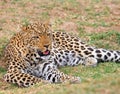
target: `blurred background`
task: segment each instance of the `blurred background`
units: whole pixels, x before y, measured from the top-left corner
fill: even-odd
[[[53,30],[59,30],[72,33],[79,35],[87,40],[90,40],[90,38],[84,36],[87,36],[86,33],[88,34],[106,32],[112,31],[117,32],[115,31],[120,32],[120,0],[0,0],[0,40],[4,41],[7,41],[7,39],[11,38],[12,35],[20,30],[19,26],[20,27],[23,24],[28,24],[29,22],[40,21],[50,21],[50,22],[52,25]]]
[[[29,24],[30,22],[39,21],[49,21],[52,25],[53,30],[57,30],[74,34],[78,36],[89,44],[108,49],[120,50],[120,0],[0,0],[0,57],[2,57],[3,51],[5,47],[9,40],[15,33],[20,31],[20,26],[25,24]],[[119,75],[120,70],[119,65],[115,65],[111,64],[108,68],[108,70],[103,67],[102,65],[97,68],[102,68],[105,70],[99,70],[100,74],[97,75],[98,79],[101,74],[102,79],[104,79],[103,82],[106,82],[105,78],[106,79],[110,77],[111,77],[110,75],[106,78],[102,75],[102,71],[109,72],[113,72],[118,69],[117,73],[113,74],[113,78],[111,78],[112,80],[114,79],[118,79],[117,82],[109,82],[114,84],[117,86],[113,89],[113,93],[111,93],[111,89],[108,89],[108,91],[102,90],[97,90],[103,94],[118,94],[114,92],[116,92],[118,87],[120,83],[120,73]],[[88,75],[88,79],[89,77],[93,77],[94,79],[94,71],[99,69],[87,69],[89,70],[88,71],[84,70],[83,69],[83,74],[77,74],[78,72],[76,74],[76,75],[80,76],[82,75],[85,79]],[[86,91],[88,89],[88,92],[93,89],[93,93],[85,93],[88,94],[93,94],[94,91],[98,91],[95,89],[89,87],[88,83],[87,85],[79,88],[83,88],[81,89],[87,88]],[[78,67],[74,68],[72,72],[63,70],[64,72],[73,74],[76,70],[80,73],[79,69],[81,69]],[[71,94],[75,93],[74,92],[67,90],[65,93]],[[78,92],[74,94],[79,94],[80,89],[76,86],[73,88],[77,88]],[[0,75],[4,74],[4,70],[0,69],[1,73],[3,71]],[[60,92],[64,93],[64,87],[63,89],[62,88]],[[105,84],[108,84],[106,83],[102,86],[108,88]],[[92,70],[93,74],[92,74],[88,72]],[[114,78],[116,77],[115,75],[118,75],[118,78]],[[0,84],[2,88],[2,83],[0,83]],[[56,88],[60,88],[58,85]],[[15,94],[10,92],[9,94]],[[83,75],[86,73],[87,73],[89,74]],[[69,68],[66,70],[70,70]],[[76,89],[72,90],[75,91]],[[24,92],[25,94],[25,91],[21,91]],[[90,84],[93,85],[93,83]],[[5,88],[4,85],[3,88]],[[107,66],[109,65],[104,65]],[[85,92],[84,90],[82,91]],[[4,94],[6,93],[1,93]],[[50,93],[53,94],[55,93]]]

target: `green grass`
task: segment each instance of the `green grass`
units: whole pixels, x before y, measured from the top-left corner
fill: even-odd
[[[59,30],[59,27],[66,22],[72,22],[76,24],[77,28],[78,35],[81,39],[86,40],[87,43],[91,45],[95,45],[97,47],[108,49],[120,50],[120,34],[119,29],[116,29],[116,27],[119,28],[119,23],[120,19],[119,15],[116,15],[112,14],[112,12],[111,8],[115,11],[114,7],[112,8],[112,5],[108,5],[110,4],[115,4],[116,8],[120,1],[118,0],[108,0],[107,3],[103,0],[50,0],[52,1],[46,0],[5,0],[9,2],[0,1],[0,6],[2,6],[2,10],[0,10],[1,15],[0,20],[0,58],[2,57],[3,53],[3,51],[10,38],[14,33],[18,32],[18,28],[16,27],[20,24],[26,25],[35,20],[43,21],[50,20],[54,24],[53,29],[54,30]],[[40,83],[28,88],[18,88],[16,85],[10,84],[3,82],[2,78],[3,76],[6,72],[6,70],[0,66],[0,94],[17,94],[15,93],[22,94],[69,94],[115,94],[120,92],[119,88],[120,86],[120,64],[117,64],[113,62],[106,62],[100,64],[96,67],[86,67],[82,66],[70,67],[61,68],[60,70],[67,74],[81,77],[82,81],[80,84],[42,84]],[[61,29],[59,31],[70,32],[65,30]],[[88,30],[91,29],[90,33],[86,30]],[[2,60],[0,63],[4,63]],[[101,29],[98,31],[96,30]]]
[[[0,59],[3,54],[3,50],[5,47],[8,41],[6,38],[7,37],[2,37],[4,38],[0,38],[0,45],[1,43],[0,48]]]
[[[22,24],[26,26],[27,25],[29,24],[29,19],[25,18],[22,19]]]
[[[89,43],[92,44],[97,45],[97,46],[102,48],[111,49],[109,48],[113,49],[113,44],[117,44],[117,47],[116,45],[115,49],[119,49],[120,41],[120,33],[113,30],[111,31],[106,32],[102,33],[99,33],[87,35],[91,38],[90,39]]]
[[[119,87],[120,81],[119,76],[120,78],[120,68],[119,70],[120,65],[119,65],[115,63],[110,63],[111,62],[107,63],[103,63],[99,65],[100,66],[94,68],[90,67],[76,66],[78,67],[69,67],[63,68],[60,70],[67,74],[76,76],[80,76],[82,80],[81,84],[49,84],[45,85],[41,84],[38,84],[32,87],[23,89],[17,87],[13,85],[10,85],[7,90],[3,91],[0,91],[4,94],[11,92],[12,94],[16,94],[16,91],[19,94],[29,94],[31,92],[33,94],[47,94],[49,91],[49,94],[63,94],[61,93],[68,94],[74,94],[72,93],[78,94],[82,93],[83,94],[92,94],[96,92],[98,93],[96,94],[101,94],[103,92],[110,92],[110,94],[114,94],[116,92],[113,90],[117,90]],[[112,88],[114,89],[111,89]],[[119,90],[118,91],[119,93]]]
[[[82,27],[79,27],[79,36],[86,40],[86,38],[89,38],[89,41],[87,42],[89,45],[93,45],[100,48],[112,49],[116,50],[114,49],[119,49],[120,41],[120,33],[117,31],[113,30],[109,30],[106,32],[99,33],[99,32],[88,34],[86,33]]]

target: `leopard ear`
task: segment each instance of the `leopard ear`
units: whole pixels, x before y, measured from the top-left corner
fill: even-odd
[[[21,29],[23,32],[27,32],[31,30],[28,30],[32,27],[29,25],[23,25],[22,24]]]
[[[27,26],[21,26],[21,30],[25,32],[27,31]]]

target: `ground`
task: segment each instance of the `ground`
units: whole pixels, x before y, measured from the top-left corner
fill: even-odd
[[[120,0],[1,0],[0,3],[0,94],[16,94],[16,92],[19,94],[49,94],[63,94],[116,94],[120,93],[120,64],[118,64],[111,62],[102,63],[98,66],[94,68],[88,67],[79,66],[75,67],[69,67],[63,68],[60,70],[67,74],[76,76],[80,76],[82,80],[81,84],[50,84],[52,85],[47,84],[43,85],[44,84],[38,84],[29,88],[20,88],[15,85],[8,84],[3,81],[2,76],[7,72],[4,68],[4,62],[2,62],[2,59],[3,51],[10,38],[17,32],[19,32],[21,24],[28,24],[29,22],[38,21],[38,20],[43,21],[49,21],[52,25],[53,30],[58,30],[66,32],[71,33],[78,36],[84,41],[91,45],[95,45],[96,47],[100,47],[108,49],[120,50]]]

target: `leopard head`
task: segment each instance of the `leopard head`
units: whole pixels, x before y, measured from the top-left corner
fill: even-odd
[[[52,29],[51,31],[51,25],[47,23],[42,23],[38,22],[36,23],[30,24],[26,26],[24,26],[22,27],[22,31],[26,33],[27,37],[29,37],[28,41],[27,39],[27,44],[28,48],[31,48],[36,50],[41,57],[47,56],[50,55],[52,44],[52,31],[51,33]]]

